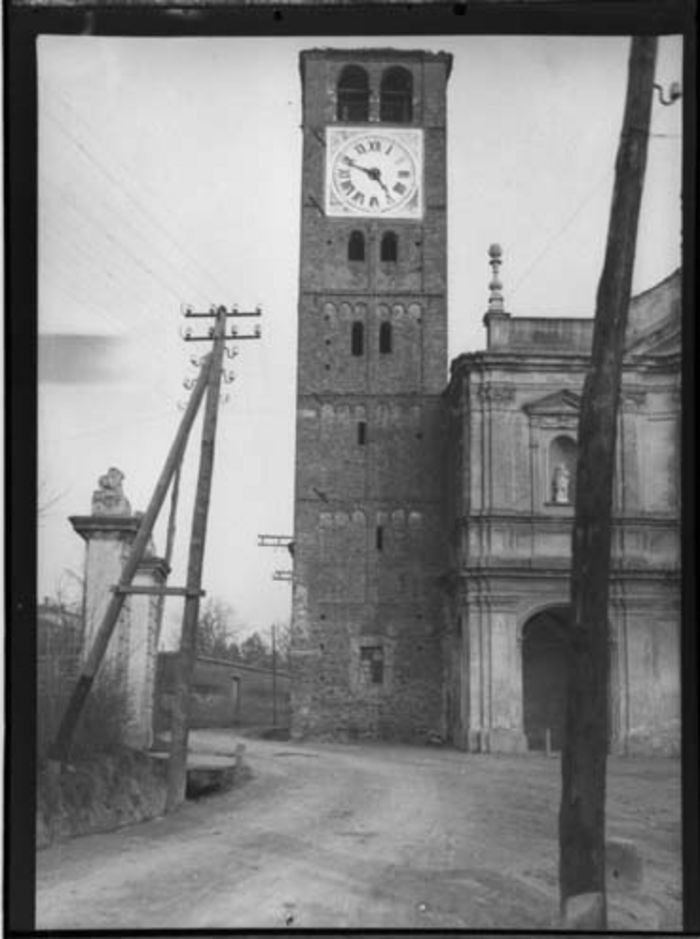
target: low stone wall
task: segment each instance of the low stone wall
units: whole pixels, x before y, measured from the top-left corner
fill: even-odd
[[[246,728],[275,726],[286,728],[290,723],[290,677],[286,671],[278,670],[274,681],[276,706],[273,706],[273,675],[271,669],[245,665],[224,660],[200,656],[196,661],[193,679],[190,722],[191,728],[237,727]],[[156,681],[154,727],[156,734],[169,729],[173,693],[176,652],[159,653]]]
[[[125,750],[115,755],[103,755],[71,765],[64,765],[57,779],[51,780],[48,769],[41,770],[38,777],[36,825],[36,845],[39,850],[55,842],[82,835],[113,830],[123,826],[157,817],[164,812],[166,789],[166,766],[137,751]]]

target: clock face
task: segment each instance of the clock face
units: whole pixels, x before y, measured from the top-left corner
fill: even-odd
[[[417,129],[379,129],[336,127],[327,127],[326,198],[326,214],[334,216],[367,216],[403,218],[419,218],[422,214],[422,132]]]

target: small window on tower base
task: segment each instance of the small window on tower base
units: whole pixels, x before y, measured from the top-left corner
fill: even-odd
[[[360,664],[362,683],[366,685],[373,685],[382,684],[384,680],[384,654],[382,646],[366,646],[360,649]]]

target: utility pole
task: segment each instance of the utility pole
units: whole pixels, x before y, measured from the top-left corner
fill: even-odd
[[[657,42],[655,37],[632,37],[628,69],[627,97],[616,164],[616,172],[604,265],[598,288],[590,368],[584,385],[581,406],[572,554],[571,600],[573,621],[568,654],[568,690],[562,758],[562,793],[559,821],[560,862],[559,867],[561,909],[564,916],[568,899],[580,894],[599,894],[598,922],[586,925],[604,931],[607,927],[605,884],[605,825],[606,763],[608,746],[609,644],[608,607],[611,543],[611,529],[616,433],[625,336],[647,155]]]
[[[166,574],[170,573],[176,530],[176,520],[181,474],[181,463],[176,470],[172,486],[170,509],[167,528],[166,543],[164,558],[166,566]],[[156,647],[159,643],[164,615],[166,596],[161,594],[157,599],[156,613],[155,617],[156,625],[156,637],[155,641]]]
[[[272,534],[258,534],[258,546],[263,547],[278,549],[286,548],[293,558],[294,552],[294,544],[292,536]],[[275,570],[271,578],[276,581],[293,582],[293,571],[289,570]]]
[[[174,696],[171,726],[171,742],[168,770],[166,802],[165,810],[170,813],[185,800],[187,747],[189,730],[189,701],[196,656],[198,617],[207,525],[213,472],[216,432],[226,339],[258,339],[261,330],[257,327],[254,335],[239,336],[235,325],[227,337],[226,328],[227,316],[260,316],[259,307],[252,313],[239,312],[236,306],[230,314],[221,306],[206,313],[194,313],[189,309],[185,315],[189,317],[215,317],[216,322],[208,337],[193,337],[189,331],[185,337],[188,341],[202,341],[213,340],[213,346],[202,433],[200,462],[191,531],[185,602],[179,653],[176,659]]]
[[[277,668],[276,645],[276,628],[274,623],[271,628],[272,656],[272,686],[273,708],[273,727],[277,727]]]
[[[181,462],[190,432],[209,380],[211,361],[208,356],[197,382],[157,483],[122,571],[120,579],[94,638],[93,645],[87,657],[62,719],[56,738],[50,750],[50,760],[62,763],[68,756],[76,727],[128,592],[136,592],[136,588],[129,588],[141,561],[173,476]],[[169,593],[180,594],[184,592],[176,588],[163,588],[149,588],[150,592],[165,595]]]

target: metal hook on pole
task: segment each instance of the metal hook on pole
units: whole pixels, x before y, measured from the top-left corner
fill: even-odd
[[[664,96],[664,90],[663,86],[657,83],[654,83],[653,87],[658,93],[658,97],[661,104],[665,106],[668,106],[674,103],[682,96],[682,90],[679,82],[674,81],[669,85],[668,100]]]

